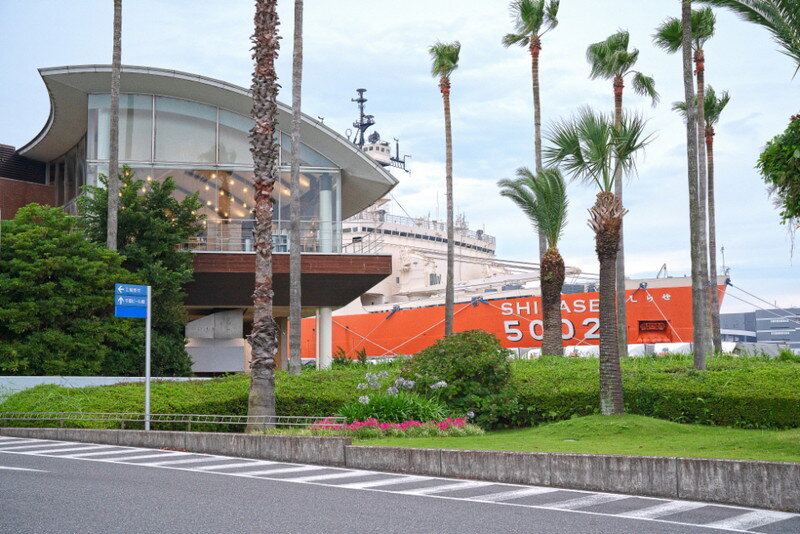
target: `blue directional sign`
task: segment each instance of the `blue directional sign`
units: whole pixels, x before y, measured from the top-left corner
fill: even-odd
[[[127,318],[147,318],[148,296],[148,287],[140,285],[120,284],[115,284],[115,294],[114,298],[115,310],[115,316]]]

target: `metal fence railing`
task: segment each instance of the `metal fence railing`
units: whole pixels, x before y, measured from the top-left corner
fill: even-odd
[[[346,423],[346,419],[342,417],[275,416],[220,415],[198,414],[149,414],[150,425],[168,425],[174,428],[184,426],[187,431],[191,431],[193,427],[201,429],[206,425],[244,425],[253,424],[271,427],[309,427],[324,421],[326,425],[331,424],[337,425]],[[113,423],[121,429],[143,426],[147,415],[143,413],[95,413],[73,412],[0,412],[0,426],[23,426],[18,423],[46,423],[50,426],[56,425],[62,428],[69,426],[78,426],[82,428],[92,428],[92,423],[104,428],[109,427],[100,423]]]

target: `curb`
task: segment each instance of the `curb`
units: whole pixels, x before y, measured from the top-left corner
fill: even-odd
[[[290,436],[195,432],[40,428],[10,428],[0,428],[0,435],[142,447],[180,449],[195,452],[287,462],[335,466],[380,471],[542,486],[701,501],[800,513],[800,463],[741,460],[532,452],[488,451],[371,446],[353,446],[349,437]]]

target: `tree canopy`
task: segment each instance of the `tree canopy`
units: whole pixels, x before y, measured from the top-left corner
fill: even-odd
[[[59,208],[31,204],[18,210],[14,220],[3,222],[0,249],[0,372],[17,375],[116,375],[137,374],[143,363],[144,334],[141,321],[113,317],[114,283],[139,283],[142,279],[122,266],[123,258],[115,252],[107,250],[103,244],[90,242],[78,227],[78,221]]]
[[[154,376],[184,375],[190,372],[191,362],[186,352],[184,330],[188,318],[183,304],[185,296],[184,286],[193,279],[193,261],[191,253],[180,248],[200,231],[201,216],[195,213],[202,207],[197,192],[178,201],[173,195],[177,187],[170,176],[162,182],[139,180],[129,168],[125,167],[120,177],[120,208],[118,220],[118,235],[119,251],[124,257],[123,266],[138,273],[145,283],[152,286],[152,367]],[[86,193],[79,200],[81,222],[90,239],[98,243],[104,242],[106,233],[107,191],[102,187],[86,187]],[[101,176],[101,182],[105,184],[108,178]]]
[[[770,188],[775,197],[780,210],[780,216],[785,223],[794,225],[800,217],[800,115],[796,115],[791,118],[790,123],[785,131],[768,142],[766,148],[760,156],[757,165],[765,181]]]

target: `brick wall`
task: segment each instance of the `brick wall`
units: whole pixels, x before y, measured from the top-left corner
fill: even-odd
[[[13,219],[18,209],[28,204],[33,202],[46,205],[54,205],[55,201],[55,192],[53,186],[0,177],[0,207],[2,219],[7,220]]]

